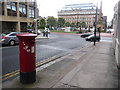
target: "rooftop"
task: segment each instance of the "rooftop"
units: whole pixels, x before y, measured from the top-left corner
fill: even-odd
[[[88,9],[86,10],[91,9],[96,9],[96,8],[95,4],[91,3],[84,3],[80,4],[76,4],[64,5],[66,6],[61,9],[64,10],[77,10],[75,9],[79,10],[83,9],[81,10],[86,9]]]

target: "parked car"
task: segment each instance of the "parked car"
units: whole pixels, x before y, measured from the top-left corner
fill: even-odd
[[[110,31],[110,30],[106,32],[108,33],[113,33]]]
[[[96,36],[96,39],[94,35],[91,35],[85,38],[87,42],[88,41],[92,41],[97,40],[95,41],[100,41],[100,37],[98,36]]]
[[[93,34],[91,33],[85,33],[80,36],[84,38],[89,36]]]
[[[110,33],[114,33],[114,29],[107,29],[107,31],[105,32]]]
[[[19,43],[19,41],[16,35],[21,33],[19,32],[9,32],[5,33],[2,33],[2,45],[9,45],[14,46],[14,45]]]

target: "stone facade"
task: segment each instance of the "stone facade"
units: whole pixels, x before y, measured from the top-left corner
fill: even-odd
[[[120,1],[115,5],[114,10],[114,16],[113,23],[113,27],[115,31],[114,34],[113,43],[115,52],[115,56],[118,68],[120,68]]]
[[[95,21],[96,13],[96,6],[92,3],[84,3],[82,4],[78,4],[66,5],[65,8],[64,6],[62,10],[58,11],[58,17],[64,18],[66,22],[73,23],[81,22],[85,22],[88,28],[89,27],[93,28],[93,26]],[[102,5],[101,8],[97,10],[98,18],[96,19],[101,20],[102,14],[103,16],[102,11]]]
[[[36,1],[34,0],[4,0],[0,3],[2,3],[2,16],[1,14],[0,18],[2,18],[0,22],[2,22],[2,32],[6,32],[15,31],[19,32],[26,31],[27,27],[27,26],[30,22],[32,23],[36,17],[37,16],[36,13],[37,8]],[[6,27],[7,26],[9,27]]]
[[[107,16],[103,16],[103,20],[102,21],[103,25],[103,29],[106,30],[107,30]]]

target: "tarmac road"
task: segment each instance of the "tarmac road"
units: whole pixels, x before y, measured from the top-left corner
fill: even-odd
[[[49,39],[37,39],[36,42],[36,62],[50,58],[54,56],[58,56],[62,55],[61,56],[69,53],[75,50],[77,50],[77,48],[83,47],[87,44],[89,44],[89,42],[86,42],[84,38],[80,38],[80,36],[79,35],[75,35],[63,34],[51,33]],[[3,47],[2,50],[2,75],[7,75],[5,74],[10,73],[14,71],[19,69],[19,50],[18,45],[10,47],[6,46],[8,47]]]
[[[55,33],[51,33],[49,39],[37,38],[36,41],[36,63],[37,61],[36,65],[38,68],[41,64],[41,62],[44,63],[48,62],[51,58],[57,58],[65,55],[74,51],[75,50],[79,50],[77,49],[85,46],[85,45],[90,43],[91,42],[86,42],[84,38],[80,38],[80,35],[75,34]],[[18,45],[14,46],[8,46],[1,48],[0,47],[0,52],[2,49],[2,75],[4,76],[0,77],[0,78],[4,78],[2,80],[4,81],[15,78],[18,74],[19,76],[19,52]],[[112,42],[112,38],[110,37],[102,37],[102,38],[101,42],[102,41]]]

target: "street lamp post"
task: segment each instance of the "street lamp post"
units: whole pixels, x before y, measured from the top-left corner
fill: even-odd
[[[35,32],[38,36],[38,32],[37,28],[38,30],[37,25],[38,19],[34,19],[35,24],[34,29],[35,27]]]
[[[99,35],[99,39],[100,37],[100,26],[98,29]]]
[[[96,38],[96,34],[97,22],[97,17],[98,5],[96,8],[96,14],[94,26],[95,26],[94,35],[94,45],[95,47]]]

